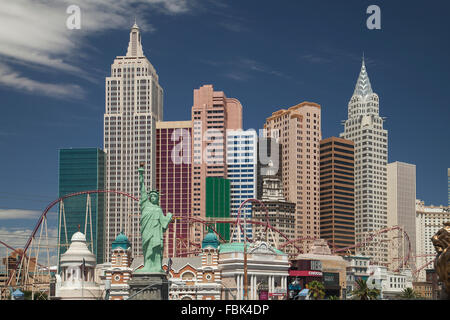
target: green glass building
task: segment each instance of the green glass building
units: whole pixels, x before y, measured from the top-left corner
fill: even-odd
[[[101,149],[95,148],[71,148],[71,149],[59,149],[59,197],[69,194],[83,191],[96,190],[104,190],[105,182],[105,153]],[[92,230],[92,240],[91,237],[91,226],[89,217],[87,222],[86,239],[88,247],[97,257],[97,263],[104,263],[104,256],[105,194],[90,194],[91,200]],[[87,202],[87,195],[82,195],[71,197],[64,200],[65,224],[66,224],[68,241],[70,245],[70,240],[74,233],[78,231],[78,225],[80,225],[80,230],[84,234]],[[60,221],[58,213],[58,228],[61,224],[61,231],[59,247],[61,255],[67,250],[64,225],[64,220]]]
[[[230,180],[218,177],[206,177],[206,218],[230,218]],[[230,224],[226,223],[216,223],[214,227],[221,235],[225,240],[229,241],[230,237]]]

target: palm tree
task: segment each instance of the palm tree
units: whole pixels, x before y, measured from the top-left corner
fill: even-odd
[[[380,293],[380,290],[374,288],[372,289],[367,286],[367,281],[363,279],[357,279],[356,281],[357,287],[356,289],[352,291],[352,293],[353,297],[359,300],[377,300]]]
[[[318,281],[313,281],[309,283],[305,286],[309,289],[309,296],[313,298],[315,300],[323,299],[325,295],[325,289],[323,283]]]
[[[419,294],[411,288],[405,288],[402,292],[401,296],[399,296],[403,299],[415,299],[419,298]]]

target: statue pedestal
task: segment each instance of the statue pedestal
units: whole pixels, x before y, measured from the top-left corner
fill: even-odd
[[[168,295],[169,291],[168,286],[168,281],[165,273],[138,272],[134,272],[132,275],[132,278],[128,283],[130,287],[130,291],[129,300],[168,300]]]

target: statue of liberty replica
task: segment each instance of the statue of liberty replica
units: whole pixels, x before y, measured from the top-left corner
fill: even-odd
[[[167,229],[169,224],[172,220],[172,214],[168,212],[165,216],[159,204],[159,195],[158,191],[154,190],[147,192],[144,180],[144,165],[142,162],[138,170],[139,174],[140,192],[140,229],[142,241],[142,248],[144,259],[144,266],[133,273],[130,283],[130,295],[129,299],[146,300],[168,300],[168,284],[166,274],[162,268],[163,246],[163,239],[164,233]]]

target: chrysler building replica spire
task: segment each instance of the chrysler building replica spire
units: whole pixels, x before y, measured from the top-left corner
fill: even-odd
[[[357,244],[363,241],[373,232],[387,227],[387,138],[387,130],[382,129],[384,120],[379,114],[379,96],[373,92],[366,68],[364,58],[363,58],[361,70],[352,96],[348,105],[348,118],[345,122],[345,131],[339,135],[342,138],[354,141],[355,145],[355,170],[354,174],[355,190],[355,231]],[[387,243],[379,240],[386,240],[386,234],[377,236],[378,241],[374,241],[357,249],[359,254],[370,256],[375,263],[386,264],[388,258]]]
[[[106,189],[125,192],[139,199],[139,178],[137,172],[141,162],[145,163],[147,187],[151,190],[156,187],[155,155],[156,149],[156,122],[163,119],[163,90],[159,84],[158,76],[152,64],[144,55],[139,27],[135,22],[130,31],[128,48],[125,56],[117,56],[111,66],[111,75],[105,79],[105,86],[104,143],[104,149],[106,153],[105,180]],[[142,255],[139,225],[139,211],[138,202],[124,196],[108,192],[105,196],[106,213],[105,230],[106,239],[104,245],[105,258],[109,261],[110,257],[110,248],[117,234],[123,230],[128,235],[133,251],[133,256]]]

